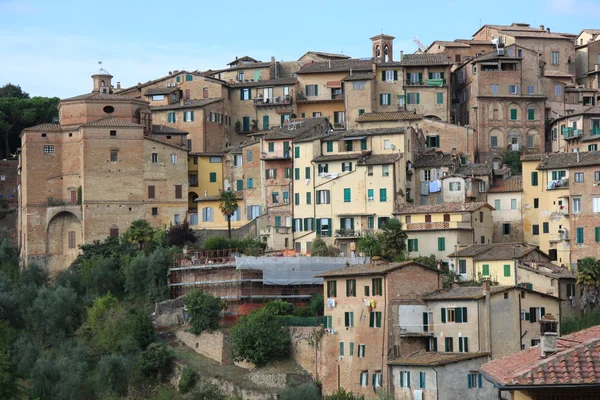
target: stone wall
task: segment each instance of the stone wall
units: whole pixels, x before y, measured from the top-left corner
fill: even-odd
[[[320,351],[313,345],[316,343],[320,344],[320,341],[322,333],[322,327],[290,327],[291,343],[290,355],[294,360],[316,380],[319,380],[319,373],[318,362],[321,356]]]
[[[209,332],[204,332],[200,335],[196,335],[186,331],[183,328],[175,332],[177,338],[186,345],[198,353],[206,357],[221,363],[221,365],[230,365],[233,363],[231,355],[228,350],[229,336],[229,332],[225,330],[220,330]]]
[[[245,225],[237,229],[232,229],[232,238],[237,238],[241,239],[247,237],[251,237],[256,238],[260,235],[257,226],[256,218],[255,220],[251,221]],[[205,239],[212,236],[221,236],[228,237],[228,229],[198,229],[193,232],[197,239],[197,245],[202,246]]]

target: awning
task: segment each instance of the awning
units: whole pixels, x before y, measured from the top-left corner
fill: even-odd
[[[327,81],[326,83],[326,87],[329,88],[341,88],[341,81]]]

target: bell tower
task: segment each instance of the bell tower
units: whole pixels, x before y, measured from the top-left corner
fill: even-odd
[[[111,90],[111,80],[113,76],[108,72],[101,67],[98,71],[91,76],[93,80],[93,92],[95,93],[110,94]],[[101,64],[101,61],[98,63]]]
[[[383,34],[381,34],[371,38],[372,44],[372,55],[374,59],[378,62],[393,62],[393,41],[395,37]]]

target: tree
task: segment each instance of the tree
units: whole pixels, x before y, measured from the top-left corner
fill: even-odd
[[[234,361],[246,361],[254,363],[258,367],[264,366],[270,361],[279,358],[284,358],[289,354],[290,338],[289,331],[280,317],[274,315],[262,309],[251,313],[238,319],[238,324],[231,329],[230,341],[232,354]]]
[[[391,261],[406,251],[406,246],[407,234],[402,228],[402,224],[398,219],[392,218],[383,226],[382,231],[379,236],[381,251],[383,257]]]
[[[221,312],[227,308],[227,303],[209,293],[198,290],[190,293],[185,296],[184,302],[191,318],[190,323],[191,327],[189,331],[195,334],[199,334],[206,330],[214,330],[218,328],[218,323],[220,318]]]
[[[7,321],[0,321],[0,399],[7,399],[18,398],[15,369],[11,361],[11,347],[16,337],[16,333],[9,325]]]
[[[313,384],[306,384],[298,386],[291,386],[283,390],[279,395],[279,400],[320,400],[322,399],[320,391],[318,387]]]
[[[322,316],[324,311],[324,297],[322,293],[317,293],[319,294],[312,294],[309,303],[309,307],[311,311],[314,316]]]
[[[599,261],[592,257],[586,257],[578,264],[577,277],[577,283],[582,284],[583,292],[581,298],[581,307],[583,312],[585,313],[590,310],[592,310],[600,305],[600,261]]]
[[[324,242],[322,238],[318,237],[312,242],[311,252],[311,256],[314,257],[320,256],[323,257],[336,257],[340,255],[340,250],[336,247],[331,245],[329,246]]]
[[[190,227],[188,221],[185,221],[181,224],[175,225],[169,228],[167,233],[168,239],[168,245],[182,247],[186,244],[196,242],[196,237],[193,231]]]
[[[154,235],[154,230],[148,221],[141,219],[133,221],[131,225],[125,233],[124,235],[124,239],[132,243],[137,244],[138,249],[144,249],[147,244],[152,242]]]
[[[164,379],[172,369],[173,355],[165,343],[152,343],[140,355],[137,366],[141,374],[142,375],[148,377],[156,376],[160,373],[160,377]]]
[[[359,252],[363,253],[367,256],[371,257],[376,256],[381,256],[381,251],[379,239],[377,235],[370,233],[366,233],[365,235],[359,238],[358,243],[358,248]]]
[[[227,219],[228,225],[228,238],[231,239],[231,217],[238,209],[237,196],[232,192],[228,190],[221,192],[220,196],[220,200],[219,209]]]
[[[19,85],[15,85],[10,83],[8,83],[1,87],[0,88],[0,98],[16,98],[27,99],[29,98],[29,94],[23,91]]]
[[[411,257],[412,261],[416,262],[429,267],[437,269],[437,260],[434,254],[429,255],[431,256],[423,256]]]
[[[504,154],[503,159],[503,163],[510,167],[512,174],[516,175],[520,175],[522,172],[521,156],[521,152],[517,151],[509,151]]]

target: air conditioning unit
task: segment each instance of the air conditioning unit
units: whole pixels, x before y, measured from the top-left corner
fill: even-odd
[[[564,239],[568,239],[568,230],[563,228],[558,230],[561,239],[566,240]]]

